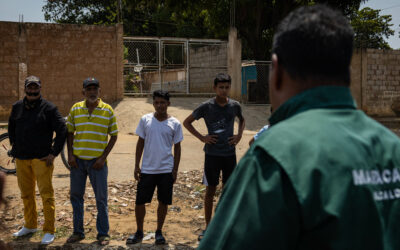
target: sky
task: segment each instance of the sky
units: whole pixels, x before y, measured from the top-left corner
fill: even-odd
[[[21,14],[23,17],[23,22],[44,22],[44,15],[42,11],[42,7],[46,1],[40,0],[0,0],[0,21],[11,21],[18,22]],[[392,22],[393,26],[391,28],[395,30],[395,35],[391,36],[387,40],[390,46],[394,49],[400,49],[400,40],[399,36],[400,28],[399,26],[400,22],[400,0],[370,0],[363,4],[362,4],[361,8],[368,7],[375,9],[381,9],[381,15],[392,15]]]

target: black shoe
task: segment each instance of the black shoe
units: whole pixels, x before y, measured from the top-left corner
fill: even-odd
[[[78,242],[86,238],[85,237],[83,234],[78,233],[74,233],[67,239],[67,243],[73,243]]]
[[[143,239],[143,235],[144,236],[142,231],[138,231],[133,235],[129,236],[127,240],[126,239],[126,244],[134,244],[141,243]]]
[[[198,236],[198,241],[201,241],[203,238],[205,234],[206,230],[202,230],[202,231]]]
[[[162,236],[162,232],[161,230],[157,230],[155,233],[155,244],[157,245],[161,245],[166,243],[166,241],[163,235]]]

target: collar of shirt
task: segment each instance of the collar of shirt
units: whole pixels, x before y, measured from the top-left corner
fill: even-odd
[[[41,95],[37,100],[32,101],[28,101],[26,97],[25,96],[23,100],[24,106],[27,110],[29,110],[34,109],[42,100],[42,99]]]
[[[356,109],[356,105],[354,100],[348,87],[336,86],[321,86],[312,88],[302,92],[293,97],[288,100],[277,109],[271,116],[269,120],[271,125],[273,125],[279,122],[304,111],[312,109],[317,109],[321,108],[328,109],[333,109],[337,108],[344,109]]]
[[[96,107],[94,108],[100,107],[104,104],[103,103],[101,99],[102,98],[98,98],[98,102],[99,101]],[[86,103],[86,99],[85,98],[83,105],[84,108],[88,108]]]

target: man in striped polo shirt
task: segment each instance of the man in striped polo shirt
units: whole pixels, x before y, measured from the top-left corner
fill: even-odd
[[[87,177],[88,175],[96,197],[96,204],[98,212],[96,225],[98,233],[97,238],[102,246],[109,244],[109,237],[108,233],[109,229],[107,197],[107,180],[108,170],[106,159],[113,147],[117,139],[118,130],[115,116],[112,107],[99,98],[100,90],[99,81],[94,78],[87,78],[83,83],[83,94],[86,99],[73,105],[69,114],[67,123],[68,133],[67,141],[68,151],[68,162],[71,167],[70,180],[70,198],[73,209],[73,221],[74,231],[67,241],[69,243],[79,241],[85,238],[83,225],[84,209],[84,196]],[[110,134],[110,140],[107,139]]]

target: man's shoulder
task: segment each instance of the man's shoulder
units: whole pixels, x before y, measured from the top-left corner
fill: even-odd
[[[400,145],[400,138],[393,136],[393,132],[369,117],[361,111],[357,110],[342,110],[316,109],[303,112],[271,126],[257,141],[259,145],[269,151],[274,151],[285,147],[289,153],[291,148],[297,151],[315,149],[317,144],[318,151],[324,149],[333,152],[339,148],[346,148],[358,144],[366,146],[365,142],[370,142],[379,137],[381,141],[389,141],[394,143]]]
[[[148,113],[142,116],[141,119],[144,120],[152,119],[154,117],[154,113],[152,112],[150,113]]]
[[[240,102],[230,98],[228,100],[228,104],[234,106],[240,106]]]
[[[177,125],[181,124],[179,120],[175,117],[174,116],[170,116],[168,119],[168,121],[172,122],[173,124],[177,124]]]
[[[215,104],[215,98],[212,98],[205,100],[202,102],[201,103],[198,107],[207,106],[207,105],[211,105]]]
[[[103,102],[105,101],[100,101],[98,108],[102,109],[100,110],[105,110],[109,111],[110,114],[113,113],[113,109],[111,105],[107,103]]]
[[[42,99],[42,105],[48,108],[49,109],[53,109],[57,108],[57,106],[51,102],[43,98]]]
[[[80,101],[75,103],[74,103],[72,107],[73,110],[73,108],[84,107],[84,105],[85,101]]]
[[[23,99],[22,99],[20,100],[19,100],[14,103],[13,104],[12,106],[17,108],[18,107],[23,106]]]
[[[112,106],[109,104],[103,101],[102,101],[98,104],[101,104],[99,106],[103,108],[106,108],[112,110]]]
[[[73,104],[70,110],[70,115],[72,115],[73,116],[78,114],[82,112],[83,109],[85,109],[85,106],[84,101],[79,101],[81,102],[77,102]]]

